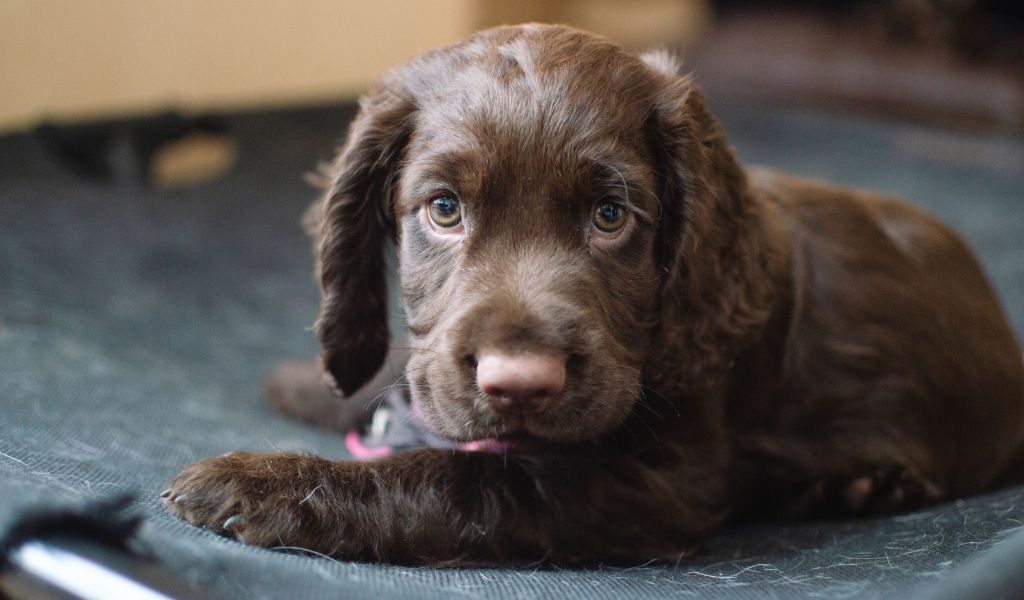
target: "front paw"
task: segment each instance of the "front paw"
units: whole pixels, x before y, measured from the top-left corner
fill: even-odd
[[[285,453],[260,454],[241,452],[233,452],[195,463],[185,468],[162,495],[167,506],[173,513],[189,522],[236,538],[243,542],[255,545],[297,547],[319,550],[327,546],[331,528],[337,528],[337,524],[329,522],[336,513],[330,505],[337,490],[340,464],[311,456]]]

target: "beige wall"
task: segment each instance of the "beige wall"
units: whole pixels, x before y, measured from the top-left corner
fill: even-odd
[[[0,0],[0,130],[29,125],[42,118],[66,120],[136,113],[173,107],[203,109],[278,104],[333,99],[358,93],[381,72],[429,48],[455,42],[481,26],[533,20],[567,22],[605,34],[629,45],[663,44],[692,34],[705,17],[704,0]]]
[[[474,29],[476,19],[471,0],[0,0],[0,130],[26,124],[43,117],[63,119],[149,110],[165,106],[222,107],[332,98],[357,92],[383,70],[429,48],[456,41]]]
[[[707,0],[480,0],[479,13],[481,26],[528,21],[565,23],[609,37],[628,47],[640,49],[662,46],[676,46],[682,42],[692,40],[701,34],[710,21],[710,8]]]

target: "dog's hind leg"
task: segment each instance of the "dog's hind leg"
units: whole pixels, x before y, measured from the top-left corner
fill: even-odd
[[[347,432],[371,417],[376,403],[389,387],[400,381],[408,356],[407,350],[391,349],[384,365],[372,379],[352,396],[343,398],[330,390],[324,380],[322,368],[317,360],[296,360],[282,362],[272,369],[264,382],[264,390],[267,401],[274,408],[291,417],[336,431]]]

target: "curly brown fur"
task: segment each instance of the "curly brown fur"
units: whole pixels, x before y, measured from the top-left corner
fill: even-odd
[[[544,560],[565,564],[675,559],[690,552],[731,513],[852,514],[897,510],[989,488],[1020,474],[1024,418],[1024,369],[1019,348],[996,299],[967,246],[934,218],[895,199],[741,167],[697,88],[664,53],[635,57],[601,38],[565,27],[531,25],[488,30],[457,46],[435,51],[387,75],[363,100],[345,147],[328,173],[331,187],[311,214],[319,224],[318,270],[324,298],[317,325],[324,368],[343,394],[362,398],[388,350],[385,247],[396,241],[411,353],[406,370],[413,403],[430,427],[456,441],[514,437],[522,445],[505,454],[426,449],[361,463],[283,454],[232,454],[188,466],[165,495],[172,510],[191,522],[232,532],[247,543],[304,547],[344,558],[420,564],[524,564]],[[564,385],[542,413],[499,411],[476,382],[479,354],[494,351],[555,357],[564,363]],[[463,237],[446,237],[428,224],[425,209],[440,190],[460,200],[465,220]],[[603,238],[590,227],[596,205],[609,199],[628,210],[628,223],[617,238]]]

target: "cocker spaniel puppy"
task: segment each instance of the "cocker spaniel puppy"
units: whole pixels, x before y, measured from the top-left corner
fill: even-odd
[[[420,448],[365,461],[331,461],[308,455],[231,453],[188,466],[164,495],[170,510],[190,522],[228,533],[249,544],[300,546],[341,558],[417,564],[632,563],[689,554],[731,514],[858,514],[906,509],[1018,480],[1024,470],[1024,369],[1018,344],[981,269],[962,240],[930,215],[893,197],[845,189],[740,165],[699,90],[667,54],[633,55],[600,37],[562,26],[526,25],[485,31],[458,45],[432,52],[388,74],[366,96],[330,174],[329,189],[316,209],[322,307],[316,328],[323,345],[322,366],[341,395],[358,396],[389,353],[385,247],[395,241],[411,352],[406,369],[412,413],[441,437],[480,449]]]

